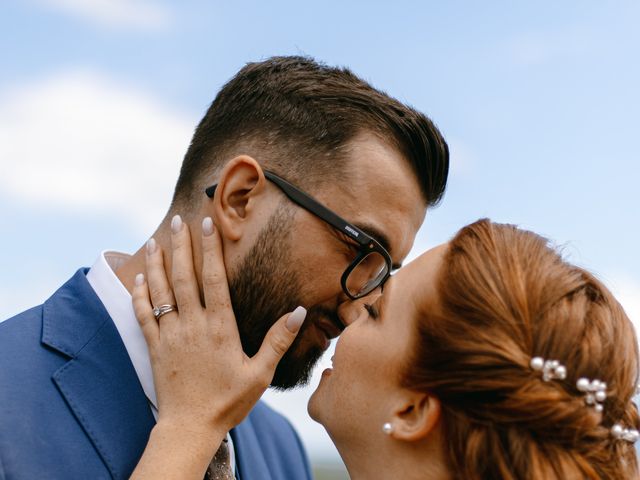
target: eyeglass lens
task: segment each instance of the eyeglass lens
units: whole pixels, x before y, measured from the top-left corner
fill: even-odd
[[[359,261],[349,274],[345,282],[347,289],[352,296],[361,296],[370,292],[376,288],[387,273],[388,269],[387,263],[384,257],[378,252],[370,252]]]

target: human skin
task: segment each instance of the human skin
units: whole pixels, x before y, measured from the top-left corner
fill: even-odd
[[[352,479],[416,478],[443,479],[448,477],[442,449],[440,425],[440,404],[437,398],[403,387],[401,380],[413,345],[412,341],[420,312],[438,310],[438,298],[435,285],[447,248],[444,244],[425,253],[403,268],[386,283],[383,294],[375,294],[341,308],[340,315],[348,325],[337,341],[332,368],[325,370],[318,386],[309,401],[308,409],[310,416],[324,426],[342,457]],[[385,434],[381,428],[387,422],[392,428],[391,434]]]
[[[190,232],[177,216],[172,221],[171,239],[173,264],[171,276],[180,280],[172,292],[165,274],[162,251],[151,241],[147,249],[147,283],[143,273],[137,274],[132,299],[135,312],[149,349],[158,401],[158,417],[143,455],[131,477],[135,480],[163,478],[202,479],[212,458],[228,431],[243,420],[271,382],[276,366],[299,332],[306,313],[301,307],[279,319],[269,331],[258,353],[250,359],[239,347],[240,339],[230,300],[219,235],[210,217],[203,220],[201,240],[204,262],[202,277],[206,288],[202,305],[193,271]],[[181,319],[176,310],[155,319],[152,305],[175,304],[182,313]]]
[[[275,323],[258,354],[251,359],[240,353],[240,341],[230,305],[217,235],[203,235],[205,262],[206,308],[202,308],[198,297],[188,245],[188,229],[184,227],[172,234],[173,276],[183,278],[175,294],[180,311],[165,315],[157,322],[150,312],[154,295],[156,302],[172,302],[174,297],[165,275],[159,250],[150,253],[147,271],[149,284],[139,281],[133,295],[134,307],[149,346],[159,402],[159,419],[133,478],[141,480],[163,473],[168,478],[200,478],[227,430],[241,421],[266,388],[279,358],[294,339],[296,333],[287,327],[287,315]],[[415,320],[421,311],[439,308],[434,287],[446,245],[429,251],[404,268],[387,283],[383,294],[379,291],[342,307],[339,314],[348,325],[337,344],[332,369],[326,371],[309,404],[310,415],[325,426],[343,458],[353,479],[406,478],[448,479],[448,473],[443,460],[439,401],[429,395],[402,387],[400,380],[415,329]],[[381,425],[390,422],[394,429],[389,436],[382,433]],[[149,300],[148,288],[156,292]]]
[[[348,177],[342,181],[324,185],[309,194],[347,220],[369,233],[380,232],[388,239],[389,251],[395,265],[400,265],[412,246],[417,231],[424,220],[426,204],[414,173],[406,159],[393,147],[372,134],[363,132],[348,144]],[[328,341],[340,333],[342,326],[335,323],[339,305],[349,301],[339,284],[341,276],[354,254],[335,229],[302,208],[295,207],[295,215],[289,237],[289,267],[295,271],[299,284],[298,296],[294,303],[313,311],[328,312],[311,317],[292,353],[294,359],[312,348],[327,349]],[[242,154],[230,160],[217,178],[209,179],[208,184],[218,183],[214,198],[209,200],[203,192],[201,203],[191,212],[178,212],[191,231],[198,231],[203,217],[213,218],[221,236],[227,275],[232,278],[234,270],[242,262],[282,199],[282,193],[264,177],[259,160]],[[127,289],[132,291],[136,274],[145,270],[146,255],[144,246],[116,272]],[[159,247],[165,252],[170,252],[170,219],[166,219],[153,236]],[[199,242],[192,242],[192,250],[198,287],[202,296],[202,253]],[[171,256],[165,254],[164,262],[167,272],[171,272]]]

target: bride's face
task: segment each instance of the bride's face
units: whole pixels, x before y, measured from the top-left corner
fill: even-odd
[[[342,307],[339,313],[344,322],[348,325],[337,342],[332,368],[324,371],[319,386],[310,399],[308,409],[310,416],[324,426],[338,445],[343,438],[354,443],[359,438],[366,440],[372,436],[383,435],[381,428],[391,417],[398,404],[398,393],[403,391],[401,376],[411,351],[416,319],[420,313],[436,306],[435,280],[446,249],[446,244],[428,251],[402,269],[386,283],[383,294],[377,293]]]

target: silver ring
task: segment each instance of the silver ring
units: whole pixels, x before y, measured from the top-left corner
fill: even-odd
[[[153,312],[154,317],[158,320],[164,315],[173,311],[178,311],[177,307],[178,306],[174,305],[164,304],[166,305],[161,305],[157,307],[154,307]]]

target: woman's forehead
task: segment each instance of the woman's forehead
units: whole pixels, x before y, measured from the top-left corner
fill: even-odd
[[[390,282],[389,289],[389,296],[410,304],[414,306],[419,312],[426,308],[431,308],[436,300],[436,287],[438,276],[448,248],[448,243],[444,243],[425,252],[401,269],[397,273]]]

